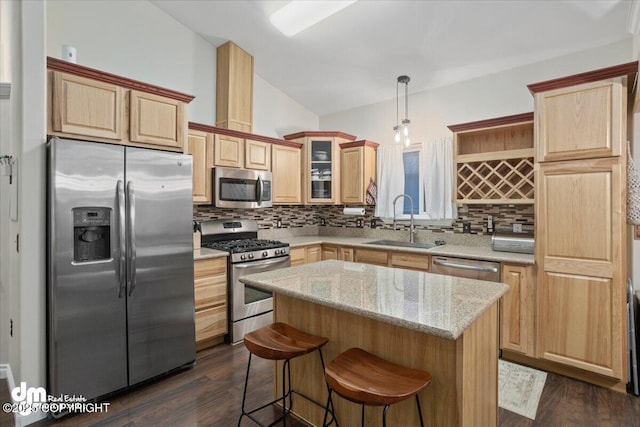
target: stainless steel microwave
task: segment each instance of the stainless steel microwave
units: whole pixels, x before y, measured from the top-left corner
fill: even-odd
[[[272,173],[268,171],[261,171],[219,167],[215,167],[213,171],[214,187],[214,206],[224,208],[260,208],[272,206]]]

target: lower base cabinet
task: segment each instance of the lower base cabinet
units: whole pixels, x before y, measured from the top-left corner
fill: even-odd
[[[196,342],[198,349],[206,348],[208,343],[222,336],[228,332],[227,319],[227,261],[226,257],[197,260],[194,263],[195,320]]]
[[[535,266],[511,265],[503,263],[501,269],[501,281],[510,287],[500,302],[500,348],[520,353],[531,357],[535,356],[534,345],[535,340],[534,325],[534,298]]]

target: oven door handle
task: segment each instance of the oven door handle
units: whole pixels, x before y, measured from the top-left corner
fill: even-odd
[[[276,265],[280,264],[285,263],[289,260],[289,256],[284,256],[286,257],[281,257],[273,259],[256,261],[245,262],[231,265],[235,269],[242,270],[252,268],[268,266]]]

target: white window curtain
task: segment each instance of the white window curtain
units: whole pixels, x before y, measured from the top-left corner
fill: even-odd
[[[387,219],[393,218],[393,199],[398,195],[404,193],[404,174],[403,159],[402,155],[403,151],[402,146],[394,145],[380,145],[377,150],[377,163],[378,189],[377,202],[375,208],[375,216],[380,218]],[[398,207],[400,214],[402,210]]]
[[[457,210],[456,206],[453,202],[454,181],[453,180],[453,144],[451,136],[428,142],[422,143],[422,150],[421,161],[425,164],[421,168],[424,172],[421,177],[423,181],[423,185],[424,203],[423,207],[424,213],[429,219],[452,219],[457,217]]]
[[[404,149],[404,147],[391,144],[379,147],[377,152],[378,196],[375,212],[376,216],[385,220],[393,219],[393,199],[400,194],[404,194],[404,177],[403,152],[420,150],[420,200],[413,203],[419,203],[420,209],[416,218],[420,220],[448,220],[457,218],[457,210],[453,200],[454,183],[452,138],[448,137],[422,143],[418,147],[414,146]],[[406,219],[409,215],[402,215],[402,204],[398,202],[396,217]]]

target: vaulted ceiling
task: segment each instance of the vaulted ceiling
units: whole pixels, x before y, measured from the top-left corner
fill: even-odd
[[[361,0],[314,26],[290,38],[283,35],[269,23],[270,13],[285,5],[286,1],[258,0],[210,1],[152,0],[157,6],[216,46],[230,39],[255,57],[255,73],[318,115],[324,115],[396,97],[396,77],[404,73],[411,77],[410,93],[436,87],[610,43],[631,37],[627,29],[632,2],[619,0],[605,1],[510,0],[480,1]]]

